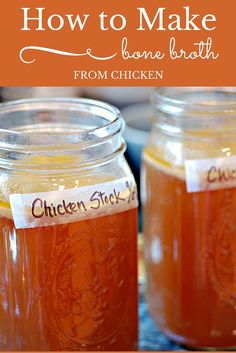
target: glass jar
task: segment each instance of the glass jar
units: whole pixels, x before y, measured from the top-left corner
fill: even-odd
[[[0,306],[0,351],[23,351],[136,350],[137,340],[137,203],[135,182],[123,155],[125,145],[121,136],[124,128],[124,123],[116,108],[101,102],[79,99],[46,99],[19,101],[1,105],[0,110]]]
[[[147,279],[147,297],[150,310],[159,328],[173,340],[190,347],[208,349],[224,349],[236,346],[236,169],[236,90],[232,88],[181,87],[177,88],[160,88],[155,95],[157,114],[150,137],[143,156],[142,187],[143,210],[144,214],[145,252]]]

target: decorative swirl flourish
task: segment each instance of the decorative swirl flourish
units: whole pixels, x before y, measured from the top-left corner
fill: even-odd
[[[77,57],[88,56],[93,59],[102,61],[114,59],[113,58],[118,54],[116,53],[110,56],[104,57],[95,56],[92,52],[92,49],[90,48],[87,49],[86,52],[82,53],[76,53],[70,52],[54,49],[49,48],[45,47],[35,46],[28,46],[23,48],[22,48],[19,54],[19,56],[22,62],[26,64],[31,64],[35,62],[36,60],[37,59],[29,60],[25,60],[23,56],[26,51],[31,50],[41,51],[50,53],[55,54],[66,56]]]

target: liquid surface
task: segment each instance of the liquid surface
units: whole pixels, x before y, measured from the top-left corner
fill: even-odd
[[[236,189],[221,190],[191,193],[187,193],[183,168],[174,169],[170,165],[156,157],[151,150],[146,150],[144,157],[144,221],[146,269],[148,284],[148,299],[150,310],[160,329],[177,342],[193,347],[218,347],[223,348],[236,346],[236,203]]]

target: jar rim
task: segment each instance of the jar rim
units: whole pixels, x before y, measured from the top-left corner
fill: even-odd
[[[34,99],[30,98],[28,99],[24,99],[12,101],[0,104],[0,148],[7,143],[8,147],[11,148],[11,144],[14,149],[24,145],[32,145],[40,147],[57,144],[66,144],[77,145],[77,147],[82,147],[87,144],[95,143],[108,138],[117,133],[122,133],[124,129],[124,122],[120,115],[120,111],[115,107],[107,103],[96,100],[83,98],[39,98]],[[86,113],[87,115],[101,117],[107,121],[102,126],[98,126],[85,130],[65,132],[41,133],[24,131],[8,128],[3,128],[1,118],[12,113],[15,113],[24,111],[28,113],[34,109],[42,112],[46,110],[51,111],[55,109],[58,111],[63,108],[75,113]]]
[[[34,169],[41,173],[57,170],[85,168],[91,166],[100,165],[112,160],[122,153],[123,154],[126,146],[123,140],[122,135],[125,125],[119,110],[115,107],[107,103],[95,100],[83,98],[44,98],[42,99],[29,99],[13,101],[0,104],[0,166],[5,169],[30,170]]]
[[[152,97],[152,101],[158,110],[164,113],[171,114],[181,114],[188,113],[192,114],[196,113],[209,114],[236,113],[236,87],[202,87],[198,86],[188,87],[182,87],[163,87],[157,88]]]

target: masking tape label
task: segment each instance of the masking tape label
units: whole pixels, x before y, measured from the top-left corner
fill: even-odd
[[[209,159],[195,160],[186,160],[185,163],[186,183],[187,191],[191,193],[191,192],[195,192],[211,190],[224,189],[236,187],[236,156],[228,156],[230,157],[213,158]]]
[[[136,182],[135,184],[134,176],[130,175],[120,179],[98,184],[71,189],[66,189],[62,191],[54,191],[38,193],[24,194],[10,194],[10,205],[16,229],[49,226],[68,223],[108,215],[125,211],[138,206]]]

